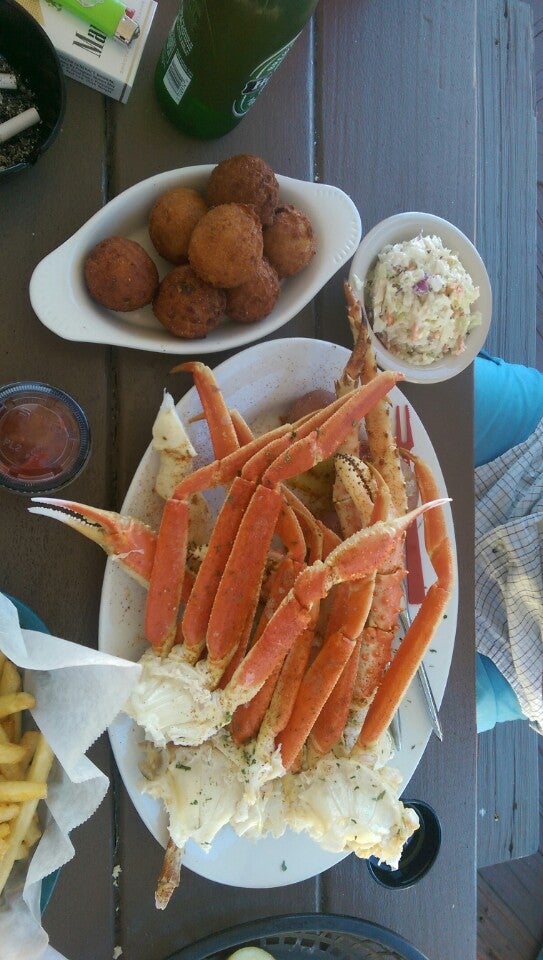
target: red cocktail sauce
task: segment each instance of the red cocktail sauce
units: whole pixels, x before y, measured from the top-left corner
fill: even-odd
[[[43,384],[12,384],[0,390],[0,481],[12,489],[31,492],[36,490],[53,489],[67,482],[77,474],[85,462],[89,449],[89,436],[88,425],[82,410],[67,394]]]

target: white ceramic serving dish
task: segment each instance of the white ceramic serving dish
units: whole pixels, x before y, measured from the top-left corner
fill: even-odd
[[[331,389],[347,363],[351,351],[341,346],[317,340],[293,338],[273,339],[240,352],[224,361],[213,371],[229,407],[237,409],[250,424],[276,425],[295,399],[315,388]],[[327,852],[305,833],[296,834],[289,830],[276,839],[270,836],[254,841],[236,835],[230,826],[225,826],[215,838],[208,853],[191,840],[187,844],[183,862],[188,869],[215,882],[246,888],[272,888],[302,881],[332,867],[348,854]],[[110,557],[106,566],[100,607],[99,649],[114,656],[137,662],[147,647],[143,638],[146,591]],[[141,791],[142,777],[139,769],[143,730],[121,711],[108,730],[120,775],[139,815],[156,839],[165,847],[168,835],[165,810],[161,801]],[[402,749],[391,759],[391,765],[400,771],[403,791],[419,764],[432,730],[420,685],[415,678],[401,706]],[[158,466],[157,452],[149,445],[137,469],[121,509],[121,514],[139,518],[157,530],[163,505],[153,490]],[[438,707],[445,690],[455,642],[458,602],[457,577],[446,616],[440,623],[425,659]],[[192,419],[202,410],[197,391],[193,386],[176,405],[198,455],[194,463],[195,469],[213,459],[206,423]],[[416,452],[431,466],[441,496],[447,496],[446,483],[430,439],[414,408],[409,404]],[[448,504],[444,510],[448,533],[456,559],[455,539],[451,508]],[[436,578],[425,550],[421,551],[426,585]],[[408,403],[398,386],[389,393],[392,405]]]
[[[444,219],[428,213],[414,212],[405,212],[390,217],[380,222],[364,237],[353,258],[350,271],[349,281],[356,295],[362,300],[367,277],[376,262],[379,253],[385,245],[409,240],[418,235],[438,235],[446,247],[458,256],[462,264],[479,288],[479,297],[471,309],[481,313],[482,321],[468,336],[465,350],[458,356],[449,355],[429,365],[419,365],[402,360],[388,350],[369,327],[370,335],[380,369],[397,370],[404,374],[406,381],[418,383],[435,383],[449,379],[467,368],[485,343],[491,321],[492,307],[492,296],[489,278],[484,264],[475,246],[458,228]]]
[[[254,324],[240,324],[225,320],[204,339],[182,340],[168,333],[156,319],[150,306],[128,313],[114,312],[102,307],[90,298],[83,279],[83,260],[95,244],[110,235],[121,235],[139,242],[156,262],[161,279],[172,267],[153,248],[147,230],[149,212],[156,198],[162,193],[176,186],[192,187],[203,192],[214,165],[199,165],[165,172],[140,182],[119,195],[100,210],[69,239],[40,262],[33,273],[30,285],[30,297],[33,308],[43,324],[55,333],[68,340],[106,344],[177,355],[216,353],[245,345],[271,334],[295,316],[354,253],[360,241],[361,229],[360,216],[352,200],[341,189],[325,184],[302,181],[278,175],[281,202],[298,205],[311,219],[317,241],[317,253],[308,267],[298,275],[283,281],[283,288],[277,305],[268,317]]]

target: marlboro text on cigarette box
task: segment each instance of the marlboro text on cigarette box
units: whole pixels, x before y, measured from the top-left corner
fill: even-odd
[[[58,53],[64,73],[69,77],[86,85],[114,99],[124,103],[128,100],[157,6],[156,0],[130,0],[130,6],[134,11],[134,19],[139,23],[140,33],[128,46],[113,37],[107,36],[98,29],[67,10],[53,0],[18,0],[42,26],[50,38]]]

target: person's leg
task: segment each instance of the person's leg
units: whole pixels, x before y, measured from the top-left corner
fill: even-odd
[[[483,352],[475,360],[474,376],[475,384],[475,420],[474,453],[476,466],[489,462],[528,438],[543,416],[543,374],[532,368],[506,362],[498,358],[491,357]]]
[[[498,358],[494,358],[483,352],[476,358],[474,372],[475,394],[474,455],[476,467],[488,463],[528,438],[543,416],[543,374],[532,368],[508,363]],[[524,718],[516,694],[493,662],[478,653],[477,658],[477,728],[479,732],[490,729],[499,721]],[[476,608],[478,601],[479,584],[476,584]]]

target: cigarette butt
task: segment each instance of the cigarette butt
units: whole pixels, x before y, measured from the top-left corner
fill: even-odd
[[[7,90],[13,90],[17,89],[17,83],[16,76],[11,73],[0,73],[0,89]]]
[[[32,107],[18,115],[0,124],[0,144],[7,141],[40,121],[40,117],[36,109]]]

